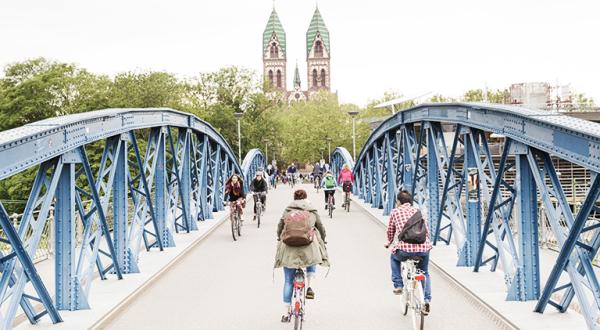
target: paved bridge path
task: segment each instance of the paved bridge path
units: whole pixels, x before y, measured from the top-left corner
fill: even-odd
[[[282,269],[272,270],[276,244],[275,235],[277,223],[286,204],[291,200],[292,190],[286,186],[270,192],[268,196],[266,216],[259,230],[251,219],[251,207],[247,207],[242,238],[236,242],[232,241],[229,224],[225,222],[109,321],[104,327],[111,329],[289,329],[293,325],[278,322],[282,313]],[[322,194],[317,195],[309,185],[305,185],[310,199],[321,211],[322,219],[327,231],[328,248],[332,266],[326,278],[327,269],[319,268],[315,287],[316,300],[308,301],[305,329],[410,329],[409,317],[402,316],[399,298],[391,293],[389,254],[383,247],[385,233],[381,226],[372,221],[367,213],[354,203],[349,214],[336,209],[333,220],[326,217]],[[471,304],[460,291],[446,281],[442,275],[433,270],[432,275],[433,291],[432,314],[426,318],[426,329],[496,329],[497,325],[476,307]]]

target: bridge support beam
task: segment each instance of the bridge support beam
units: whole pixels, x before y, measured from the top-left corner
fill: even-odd
[[[443,139],[443,134],[439,125],[429,127],[427,147],[428,148],[427,159],[427,177],[428,197],[427,201],[428,211],[428,221],[430,233],[437,233],[437,220],[439,216],[439,204],[440,200],[439,191],[439,168],[438,161],[439,155],[437,147],[439,143],[437,139],[441,138],[442,147],[446,149]]]
[[[477,255],[477,250],[481,237],[481,199],[478,164],[476,160],[476,148],[473,144],[474,138],[470,129],[464,128],[463,135],[464,158],[463,177],[463,181],[465,185],[466,192],[465,196],[466,200],[466,240],[464,244],[460,249],[459,254],[458,266],[474,266]]]
[[[75,236],[76,220],[75,214],[76,210],[75,189],[75,163],[68,157],[61,157],[61,164],[57,169],[60,176],[56,190],[55,217],[55,299],[55,303],[58,310],[70,310],[89,309],[87,298],[82,289],[80,281],[76,275],[77,271],[76,264],[76,249],[77,241]]]

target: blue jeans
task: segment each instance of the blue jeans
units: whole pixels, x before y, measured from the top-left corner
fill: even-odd
[[[294,276],[297,269],[293,268],[283,267],[285,280],[284,279],[283,298],[283,303],[291,304],[292,293],[293,289]],[[316,271],[316,265],[311,265],[306,268],[306,273],[310,273],[314,274]]]
[[[426,277],[424,284],[424,299],[427,301],[431,301],[431,283],[430,276],[428,270],[429,256],[429,252],[406,252],[401,250],[397,250],[390,258],[392,274],[392,281],[394,285],[394,288],[404,288],[402,277],[401,268],[401,262],[405,261],[411,257],[420,257],[423,259],[417,264],[417,268],[423,271]]]

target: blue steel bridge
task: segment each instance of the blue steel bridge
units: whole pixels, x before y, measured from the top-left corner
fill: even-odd
[[[509,325],[504,328],[521,328],[507,310],[523,311],[538,323],[548,319],[559,325],[562,318],[577,319],[577,325],[597,330],[600,307],[600,287],[595,259],[600,243],[600,124],[548,112],[488,104],[454,103],[450,104],[424,104],[395,114],[374,130],[355,161],[344,147],[337,147],[330,157],[336,176],[343,164],[349,164],[355,175],[353,212],[348,215],[362,226],[371,226],[374,218],[384,221],[394,206],[394,194],[401,189],[414,193],[416,203],[426,212],[435,245],[431,260],[465,290],[476,297],[479,290],[463,278],[495,278],[504,308],[482,295],[476,300],[492,309]],[[224,182],[232,173],[239,173],[248,181],[266,161],[262,151],[253,149],[239,161],[223,137],[208,123],[192,115],[169,109],[109,109],[45,120],[0,133],[0,180],[32,172],[36,173],[23,213],[10,216],[4,205],[0,205],[1,246],[0,321],[6,330],[27,319],[33,328],[55,322],[68,329],[70,320],[62,316],[94,309],[94,286],[124,280],[145,272],[143,260],[175,248],[179,237],[190,235],[224,211]],[[287,201],[270,193],[273,208],[283,206]],[[568,177],[563,165],[580,174],[582,178]],[[217,232],[202,238],[208,242],[218,241]],[[174,273],[192,259],[184,258],[173,269]],[[49,250],[50,258],[39,263],[38,256]],[[51,260],[53,272],[41,270]],[[143,317],[155,323],[152,312]],[[213,299],[200,294],[192,299]],[[136,320],[134,306],[128,316]],[[212,283],[212,286],[227,286],[231,283]],[[443,297],[435,307],[444,308]],[[326,296],[328,282],[321,283]],[[193,250],[210,249],[201,244]],[[541,248],[551,242],[552,250]],[[89,326],[106,324],[93,321]],[[368,244],[366,240],[352,244]],[[435,309],[430,317],[435,321]]]

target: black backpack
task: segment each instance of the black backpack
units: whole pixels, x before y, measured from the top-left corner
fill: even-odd
[[[421,244],[425,243],[426,239],[426,227],[425,222],[420,211],[419,210],[408,220],[404,226],[403,230],[398,234],[398,240],[404,242],[414,244]]]

